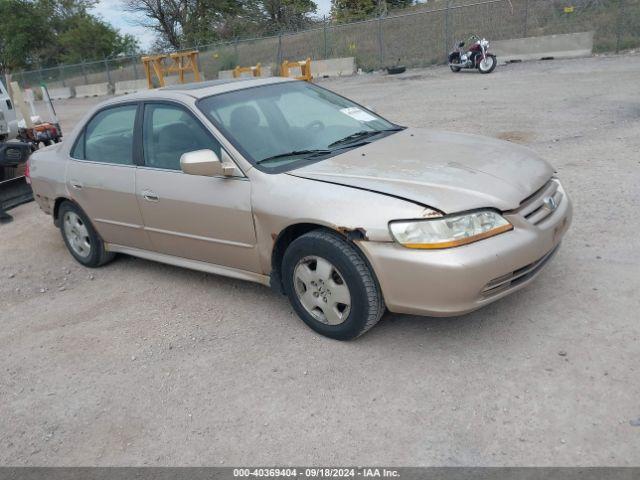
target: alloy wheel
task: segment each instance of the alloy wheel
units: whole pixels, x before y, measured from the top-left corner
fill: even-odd
[[[347,320],[351,306],[351,296],[350,291],[342,275],[334,265],[324,258],[316,256],[306,256],[299,261],[294,270],[294,284],[297,297],[303,307],[313,318],[324,324],[333,325],[338,325]]]
[[[82,258],[87,258],[91,253],[91,243],[89,233],[87,227],[81,217],[74,212],[68,210],[64,215],[63,221],[65,237],[73,251]]]
[[[491,69],[493,67],[495,60],[494,58],[490,56],[486,56],[485,58],[481,60],[479,66],[482,71],[487,71]]]

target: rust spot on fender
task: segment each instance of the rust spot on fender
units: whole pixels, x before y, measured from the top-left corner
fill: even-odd
[[[337,231],[347,237],[348,240],[368,240],[365,228],[360,227],[352,228],[348,227],[338,226],[336,228]]]

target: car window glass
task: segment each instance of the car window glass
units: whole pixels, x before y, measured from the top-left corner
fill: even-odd
[[[361,122],[353,118],[346,115],[335,115],[335,108],[334,104],[321,101],[309,101],[308,97],[312,97],[320,98],[320,92],[308,92],[293,91],[283,93],[275,102],[278,108],[282,113],[290,127],[306,128],[311,123],[310,118],[320,119],[331,118],[334,120],[333,126],[337,125],[346,127],[361,128]]]
[[[86,160],[129,165],[133,164],[132,156],[133,136],[137,105],[126,105],[106,109],[96,114],[88,124],[85,131],[84,156]]]
[[[267,119],[262,111],[261,106],[254,100],[246,100],[248,101],[239,102],[234,105],[224,106],[217,110],[218,120],[227,127],[229,127],[233,120],[232,115],[235,110],[242,107],[246,110],[250,109],[255,111],[257,121],[256,126],[261,127],[267,127],[268,125]]]
[[[211,134],[202,125],[196,118],[181,107],[167,104],[146,104],[144,113],[143,144],[145,165],[158,168],[180,170],[180,157],[187,152],[205,149],[211,149],[220,157],[220,145]]]
[[[244,155],[250,162],[260,164],[260,168],[271,169],[287,169],[287,165],[312,161],[314,157],[307,157],[305,152],[329,155],[337,154],[350,141],[351,136],[356,140],[360,137],[373,141],[400,129],[376,114],[360,107],[353,102],[326,90],[305,82],[284,82],[263,86],[236,90],[207,97],[198,102],[198,107]]]
[[[71,157],[77,159],[85,159],[84,151],[85,143],[85,134],[84,129],[78,137],[71,153]]]

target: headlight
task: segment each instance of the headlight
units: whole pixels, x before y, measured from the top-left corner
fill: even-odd
[[[511,230],[513,226],[497,212],[485,210],[464,214],[423,220],[403,221],[394,221],[389,224],[390,231],[395,240],[407,248],[426,249],[438,249],[454,247],[467,244]]]

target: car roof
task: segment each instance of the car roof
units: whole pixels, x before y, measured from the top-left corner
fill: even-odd
[[[198,99],[221,93],[244,89],[254,87],[296,80],[283,77],[268,77],[266,78],[250,78],[224,79],[207,81],[184,84],[178,84],[150,90],[146,90],[113,99],[107,103],[122,101],[131,101],[149,99],[174,99],[178,97],[189,97]]]

